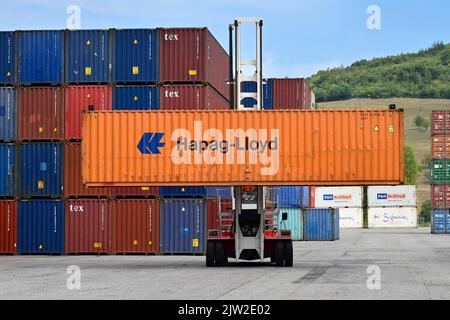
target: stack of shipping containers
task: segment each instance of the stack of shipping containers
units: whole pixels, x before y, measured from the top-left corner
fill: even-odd
[[[368,228],[417,228],[417,222],[416,186],[399,185],[401,186],[369,186],[367,192],[368,216]]]
[[[431,135],[432,143],[431,152],[432,158],[431,181],[432,222],[432,233],[437,234],[446,234],[450,233],[450,111],[433,111],[431,118]]]
[[[300,241],[304,239],[303,234],[303,229],[304,225],[302,208],[309,208],[309,187],[303,186],[285,186],[277,188],[279,189],[278,196],[279,202],[278,206],[281,214],[287,213],[287,218],[286,222],[281,219],[278,220],[279,228],[291,230],[291,236],[294,241]]]

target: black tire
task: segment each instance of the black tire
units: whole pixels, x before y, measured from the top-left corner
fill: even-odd
[[[215,254],[215,245],[214,241],[207,241],[206,256],[206,266],[208,267],[212,267],[214,266]]]
[[[218,267],[223,267],[225,258],[225,255],[223,243],[224,242],[218,241],[215,244],[215,266]]]
[[[282,241],[278,241],[275,246],[275,260],[276,266],[281,267],[283,267],[284,263],[284,244]]]
[[[285,263],[285,267],[292,267],[293,265],[293,244],[291,240],[287,241],[286,241],[284,245],[284,255],[285,255],[284,259]]]

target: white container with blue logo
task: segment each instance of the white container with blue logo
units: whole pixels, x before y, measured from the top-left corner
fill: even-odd
[[[311,208],[359,208],[363,207],[363,189],[360,185],[359,187],[311,187],[311,195],[310,200]]]
[[[383,207],[379,208],[368,208],[368,228],[417,228],[417,209],[414,207]]]
[[[398,186],[372,186],[368,187],[368,207],[416,207],[416,186],[404,185]]]

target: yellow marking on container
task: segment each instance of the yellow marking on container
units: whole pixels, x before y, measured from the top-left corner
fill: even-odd
[[[136,45],[138,44],[138,40],[136,38],[134,41],[135,46]]]
[[[38,130],[38,132],[42,134],[44,132],[44,128],[43,127],[39,127]]]
[[[389,125],[388,130],[389,133],[394,133],[394,125]]]
[[[148,241],[150,242],[147,244],[152,245],[152,241]]]
[[[87,94],[86,98],[90,99],[91,97],[91,95],[89,94]]]
[[[43,250],[43,248],[42,244],[38,246],[38,250],[41,250],[39,251]]]
[[[11,76],[11,72],[7,72],[7,77],[10,77]]]
[[[180,190],[183,192],[186,192],[186,189],[184,187]]]
[[[134,66],[132,71],[133,73],[133,75],[138,75],[139,73],[139,67],[138,66]]]
[[[85,70],[85,75],[90,76],[92,73],[92,68],[90,67],[86,67]]]
[[[38,189],[44,189],[44,181],[40,180],[38,182]]]
[[[192,76],[196,76],[197,74],[197,70],[191,69],[189,71],[189,75]]]
[[[91,41],[89,40],[87,40],[86,44],[89,45],[91,45]]]
[[[375,132],[379,132],[380,130],[379,126],[377,125],[375,125],[374,130]]]
[[[134,246],[137,246],[138,245],[138,241],[136,240],[134,240],[133,243]]]
[[[141,190],[144,191],[149,191],[150,189],[150,187],[141,187]]]
[[[192,244],[193,247],[195,248],[199,247],[199,239],[193,239]]]
[[[134,101],[138,101],[139,100],[137,95],[136,97],[135,95],[134,100]]]
[[[58,132],[58,128],[54,128],[54,130],[53,130],[55,133]]]
[[[94,244],[94,248],[102,248],[102,243],[100,242],[95,242]]]

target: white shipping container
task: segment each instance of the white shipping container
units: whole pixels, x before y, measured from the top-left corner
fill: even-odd
[[[339,211],[340,228],[363,228],[363,209],[361,208],[340,208]]]
[[[411,207],[385,207],[383,208],[368,208],[368,228],[417,228],[417,208]]]
[[[410,186],[403,185],[399,186],[372,186],[368,187],[368,207],[416,207],[416,186]]]
[[[311,197],[311,204],[312,208],[353,208],[359,208],[363,207],[363,187],[313,187],[311,189],[313,194]]]

